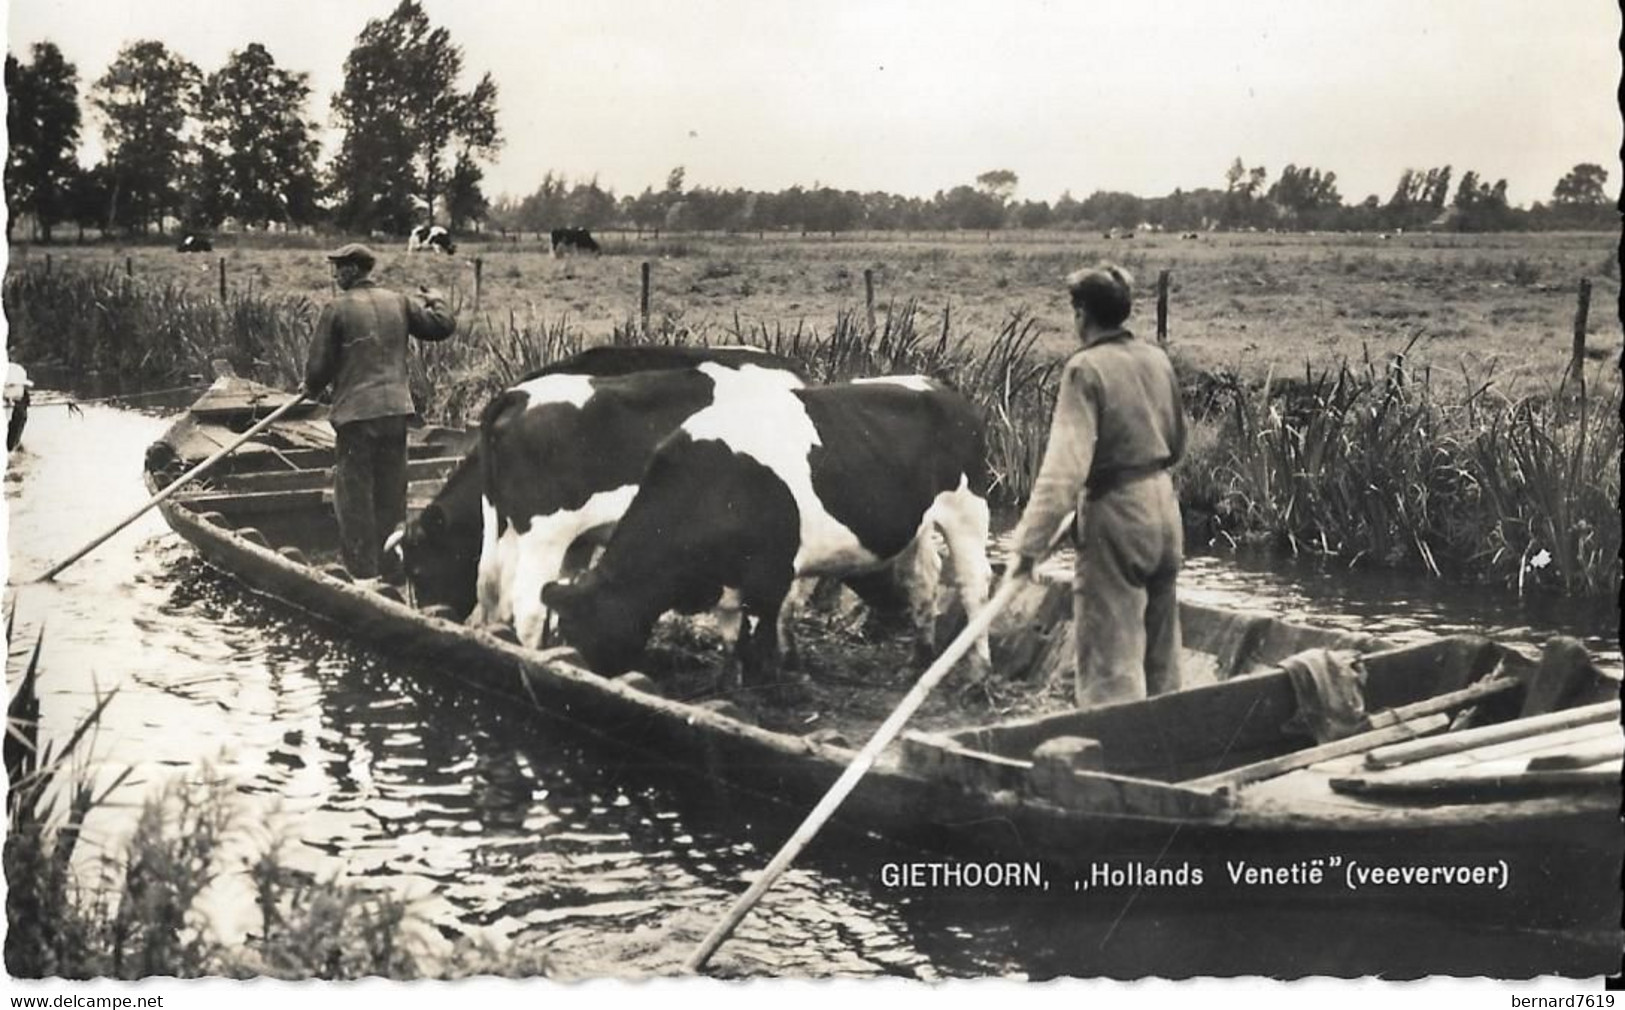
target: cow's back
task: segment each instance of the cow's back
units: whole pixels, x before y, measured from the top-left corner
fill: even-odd
[[[799,390],[794,394],[803,404],[819,442],[808,452],[811,485],[823,509],[879,557],[890,557],[908,545],[916,535],[920,520],[939,495],[964,487],[984,498],[989,484],[983,424],[976,409],[963,396],[939,384],[897,384],[874,382]]]

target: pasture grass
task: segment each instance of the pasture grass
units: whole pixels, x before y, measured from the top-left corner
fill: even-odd
[[[1138,274],[1137,330],[1153,334],[1155,271],[1171,270],[1170,348],[1196,422],[1188,458],[1175,473],[1186,507],[1212,518],[1221,539],[1327,553],[1358,563],[1419,565],[1438,574],[1590,594],[1611,592],[1618,577],[1617,461],[1607,453],[1619,444],[1617,320],[1605,309],[1619,294],[1619,262],[1611,237],[1591,234],[1374,236],[1220,235],[1186,242],[1169,235],[1111,242],[1080,235],[930,235],[609,237],[604,256],[555,259],[526,242],[463,244],[467,257],[385,255],[379,281],[447,290],[461,321],[457,339],[414,348],[410,366],[414,400],[428,418],[468,424],[493,394],[538,366],[596,343],[753,344],[799,359],[817,382],[899,372],[937,375],[968,395],[986,418],[995,496],[1003,505],[1024,502],[1043,454],[1058,364],[1075,347],[1059,279],[1076,265],[1110,257]],[[300,380],[311,324],[331,290],[324,261],[305,249],[225,247],[217,258],[149,249],[55,248],[48,275],[40,246],[15,257],[4,286],[14,357],[165,379],[206,373],[210,358],[227,356],[240,372],[289,389]],[[1576,279],[1593,278],[1588,401],[1551,387],[1568,366]],[[639,315],[640,264],[654,263],[649,320]],[[227,262],[228,298],[219,299],[217,263]],[[874,277],[876,304],[865,305],[865,269]]]
[[[245,828],[234,787],[205,768],[170,782],[144,801],[128,839],[91,860],[77,856],[86,821],[129,776],[128,768],[98,783],[88,760],[97,725],[117,691],[101,696],[63,742],[41,740],[39,703],[43,637],[37,642],[8,702],[6,719],[7,831],[3,852],[7,922],[4,950],[6,972],[20,978],[268,977],[298,979],[460,977],[477,974],[516,976],[546,974],[551,967],[540,953],[525,950],[497,951],[486,945],[462,942],[446,953],[429,950],[422,939],[424,927],[405,900],[331,879],[319,880],[288,865],[280,839],[273,839],[245,869],[259,915],[254,934],[236,941],[216,935],[206,910],[208,893],[226,877],[245,873],[228,856],[233,838]]]

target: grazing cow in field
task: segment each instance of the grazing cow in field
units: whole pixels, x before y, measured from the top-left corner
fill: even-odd
[[[455,253],[456,246],[449,233],[441,226],[420,225],[413,228],[408,240],[408,252],[413,253],[421,251],[436,251],[448,255]]]
[[[802,381],[794,361],[746,347],[602,347],[591,348],[532,373],[487,408],[487,422],[495,415],[505,433],[493,456],[477,444],[453,471],[434,499],[386,542],[386,550],[398,550],[415,600],[420,607],[445,607],[453,617],[480,624],[507,621],[514,612],[513,597],[502,580],[517,567],[510,556],[493,554],[482,582],[482,551],[488,543],[509,553],[535,544],[539,522],[555,533],[587,518],[584,514],[558,515],[566,499],[599,500],[595,515],[603,515],[604,496],[636,480],[656,443],[707,401],[705,390],[720,388],[716,377],[699,371],[701,365],[716,365],[733,382],[767,381],[797,385]],[[494,503],[485,500],[486,481],[494,481],[503,490]],[[487,530],[484,523],[501,513],[507,526]],[[591,379],[627,378],[594,390]],[[688,372],[687,377],[650,378],[656,372]]]
[[[181,238],[176,247],[176,251],[182,253],[204,253],[213,251],[212,242],[209,238],[197,235],[187,234]]]
[[[656,451],[637,491],[596,566],[572,584],[550,583],[541,598],[558,616],[560,633],[598,673],[619,674],[637,663],[656,620],[666,611],[696,612],[715,606],[727,590],[736,592],[742,615],[735,652],[748,683],[778,680],[780,610],[797,577],[871,572],[891,562],[914,577],[914,614],[921,631],[931,623],[939,562],[929,534],[938,529],[947,542],[966,612],[974,613],[985,597],[991,574],[986,552],[989,518],[982,424],[965,398],[924,377],[903,377],[838,386],[780,390],[708,408],[685,421]],[[977,645],[983,670],[988,654],[986,640]]]
[[[591,253],[596,254],[601,252],[600,246],[586,228],[561,228],[550,231],[551,251],[555,257],[574,252]]]

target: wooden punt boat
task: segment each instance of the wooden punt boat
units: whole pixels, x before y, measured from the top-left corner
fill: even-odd
[[[1487,640],[1455,636],[1397,648],[1372,638],[1184,604],[1188,659],[1207,683],[1149,700],[963,728],[913,731],[885,754],[842,808],[846,829],[888,836],[949,857],[922,857],[933,878],[967,886],[1018,865],[1023,884],[1061,897],[1100,910],[1137,902],[1349,902],[1362,899],[1532,925],[1616,928],[1620,913],[1619,688],[1573,643],[1550,646],[1539,662]],[[329,499],[332,433],[320,406],[281,421],[161,507],[168,523],[210,563],[247,585],[382,647],[432,661],[461,686],[533,706],[627,747],[649,750],[751,792],[810,806],[852,759],[856,749],[838,737],[767,729],[740,716],[737,706],[690,703],[662,696],[639,677],[607,679],[576,665],[569,649],[531,650],[353,585],[335,565],[337,537]],[[147,481],[154,490],[289,398],[230,377],[219,381],[147,452]],[[1013,606],[996,641],[995,661],[1005,676],[1058,664],[1069,652],[1064,588],[1039,582]],[[1303,728],[1303,657],[1335,657],[1356,671],[1329,694],[1355,689],[1353,734],[1319,743]],[[428,427],[413,432],[410,451],[411,503],[420,508],[469,444],[465,433]]]

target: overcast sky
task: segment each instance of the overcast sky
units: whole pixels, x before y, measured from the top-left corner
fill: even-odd
[[[1508,181],[1512,203],[1548,200],[1555,182],[1578,161],[1601,163],[1617,193],[1621,128],[1617,107],[1619,12],[1611,0],[684,0],[423,0],[429,17],[465,49],[468,83],[488,69],[499,86],[499,118],[507,143],[487,173],[488,193],[528,194],[549,168],[577,181],[593,176],[622,194],[662,184],[671,166],[685,165],[689,184],[775,190],[800,183],[928,196],[998,167],[1019,173],[1018,197],[1047,200],[1109,188],[1155,197],[1176,188],[1222,187],[1225,169],[1236,156],[1275,175],[1288,163],[1336,171],[1345,201],[1390,195],[1402,168],[1445,165]],[[340,86],[344,59],[366,21],[388,15],[397,0],[10,0],[8,48],[21,56],[32,42],[49,38],[79,67],[83,94],[127,41],[156,37],[208,72],[251,41],[264,43],[281,65],[311,74],[313,119],[328,124],[328,98]]]

